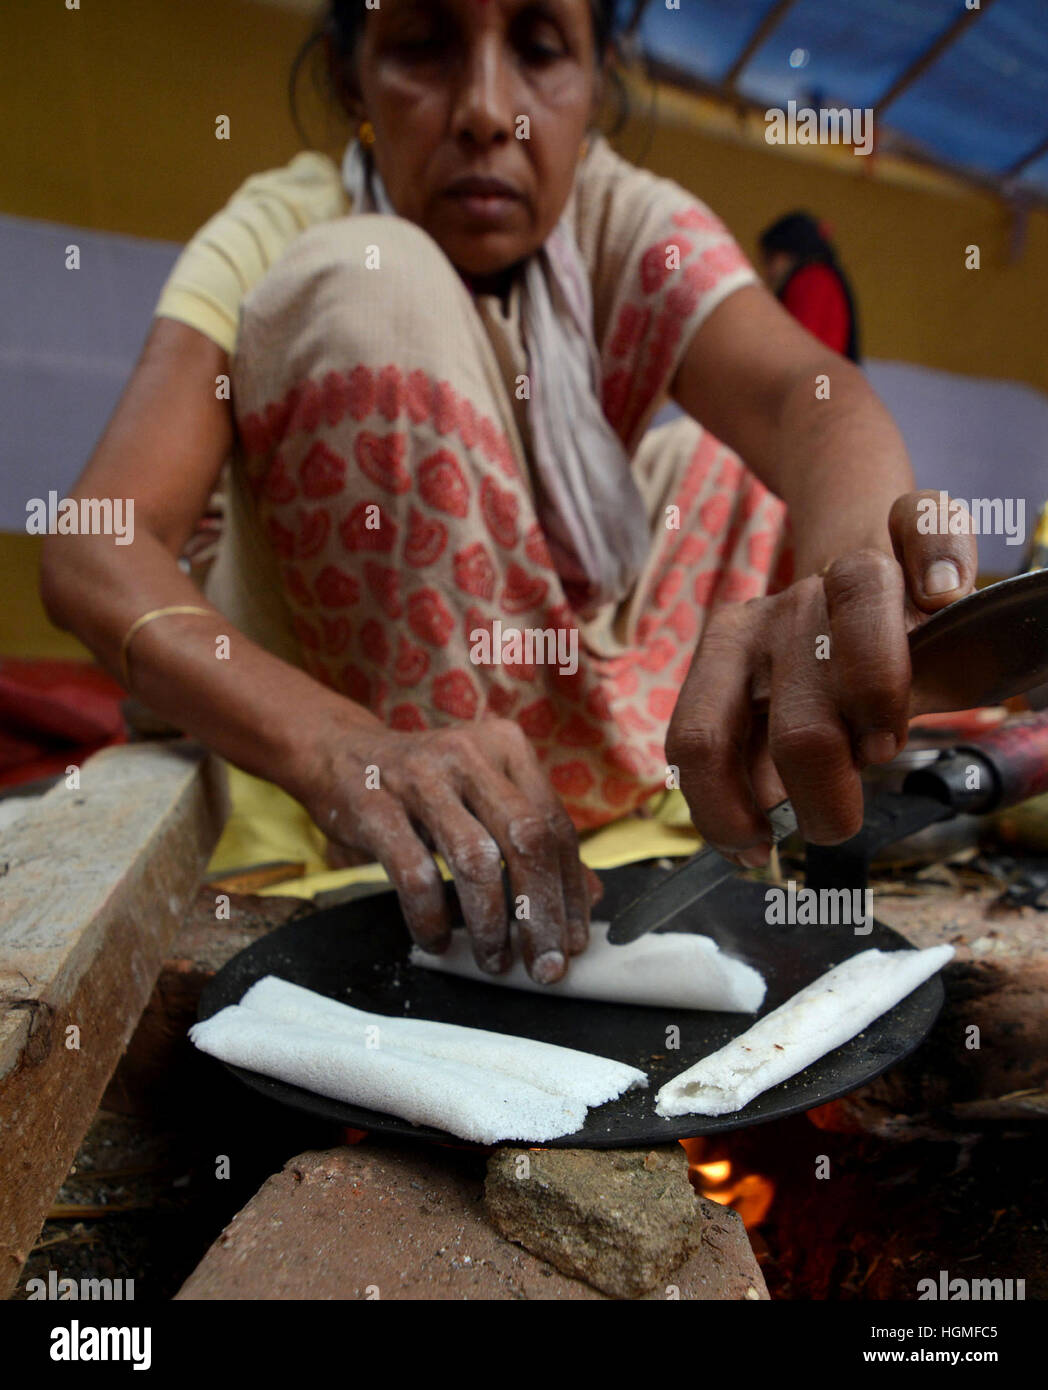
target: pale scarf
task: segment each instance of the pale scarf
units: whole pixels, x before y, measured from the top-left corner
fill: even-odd
[[[521,286],[521,315],[530,387],[530,419],[540,497],[539,517],[561,578],[589,588],[585,609],[621,600],[631,589],[648,556],[649,534],[644,503],[633,479],[629,458],[604,414],[599,398],[600,361],[593,335],[593,312],[589,279],[566,212],[540,248],[525,260]],[[341,175],[354,212],[376,212],[396,216],[377,169],[357,139],[346,148]]]

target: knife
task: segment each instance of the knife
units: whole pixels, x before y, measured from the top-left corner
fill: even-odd
[[[993,584],[938,612],[909,634],[913,684],[926,688],[925,712],[972,708],[995,703],[1041,684],[1048,675],[1048,571],[1037,571]],[[925,806],[913,808],[907,833],[962,810],[979,814],[1033,795],[1027,788],[1048,780],[1048,723],[1017,752],[1012,737],[1004,753],[1004,772],[994,764],[992,741],[1005,739],[1007,729],[978,743],[947,751],[932,768],[943,766],[937,779],[914,772],[903,789],[923,798]],[[609,924],[608,941],[626,945],[667,922],[737,872],[737,865],[708,846],[635,899]],[[971,764],[970,754],[989,749],[982,757],[988,768],[981,795],[969,796],[957,784],[959,767]],[[788,798],[767,811],[774,846],[797,829],[797,816]],[[947,769],[944,758],[954,758]]]
[[[613,945],[628,944],[667,922],[737,872],[737,866],[710,846],[700,851],[629,904],[610,924],[607,938]],[[788,798],[766,812],[772,827],[772,842],[776,845],[797,829],[797,817]]]

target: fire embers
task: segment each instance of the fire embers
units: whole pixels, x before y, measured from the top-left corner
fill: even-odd
[[[726,1154],[724,1146],[704,1137],[679,1141],[688,1156],[691,1182],[697,1192],[708,1199],[736,1210],[748,1231],[760,1225],[766,1218],[775,1195],[775,1187],[770,1179],[754,1172],[746,1172]]]

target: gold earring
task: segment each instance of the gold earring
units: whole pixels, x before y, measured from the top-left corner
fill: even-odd
[[[367,119],[363,120],[358,128],[357,137],[361,144],[365,146],[371,146],[375,140],[375,135],[374,128],[371,122]]]
[[[579,160],[584,159],[589,149],[590,141],[588,136],[585,136],[582,141],[579,148]]]

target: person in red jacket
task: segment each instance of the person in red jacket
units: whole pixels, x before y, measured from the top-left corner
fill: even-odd
[[[794,212],[779,219],[761,234],[759,244],[767,282],[787,311],[824,344],[856,363],[860,362],[856,309],[850,285],[838,262],[824,225],[805,212]]]

